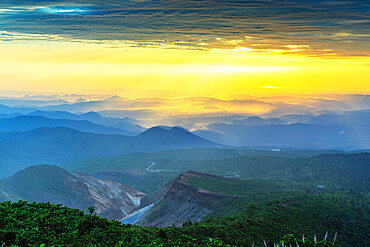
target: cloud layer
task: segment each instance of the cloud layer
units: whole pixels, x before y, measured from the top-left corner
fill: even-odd
[[[258,97],[246,95],[235,98],[227,99],[222,99],[211,97],[198,97],[166,98],[162,97],[130,99],[123,98],[116,96],[102,99],[103,95],[52,95],[48,96],[40,95],[33,96],[13,97],[0,97],[0,105],[5,105],[13,107],[23,107],[42,110],[53,111],[67,111],[77,113],[93,111],[97,111],[101,113],[105,116],[122,118],[129,117],[139,120],[141,124],[147,127],[158,125],[177,125],[185,127],[189,129],[201,129],[208,124],[217,123],[231,123],[238,124],[244,122],[246,117],[258,115],[267,118],[273,122],[278,118],[282,118],[286,122],[307,121],[307,119],[300,119],[298,115],[302,115],[311,117],[320,114],[335,114],[350,111],[368,110],[370,103],[370,95],[313,95],[270,97]],[[250,118],[247,122],[251,122]]]
[[[0,35],[0,40],[7,41],[15,41],[31,39],[72,40],[83,42],[103,42],[111,47],[130,46],[158,47],[184,49],[238,49],[248,52],[293,53],[324,56],[364,56],[369,55],[369,14],[370,6],[369,2],[364,0],[352,1],[320,1],[316,0],[308,1],[295,1],[291,0],[281,1],[262,0],[254,1],[237,1],[209,0],[197,1],[159,0],[120,1],[116,0],[104,1],[95,0],[91,1],[78,0],[74,1],[11,1],[5,0],[0,2],[0,20],[2,24]]]

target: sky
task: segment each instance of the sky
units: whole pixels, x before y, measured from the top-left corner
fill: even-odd
[[[264,114],[275,110],[271,106],[276,100],[303,108],[310,97],[323,101],[334,98],[342,98],[346,95],[368,95],[370,91],[370,33],[370,1],[266,0],[246,1],[204,0],[134,0],[130,1],[114,0],[101,1],[97,0],[56,1],[38,0],[2,0],[0,4],[0,94],[4,96],[28,94],[51,94],[118,95],[130,101],[146,101],[155,102],[154,98],[160,98],[161,105],[149,109],[170,113],[201,113]],[[270,97],[266,104],[254,104],[255,97]],[[148,108],[138,105],[135,110],[144,110]],[[321,110],[329,108],[323,104]]]

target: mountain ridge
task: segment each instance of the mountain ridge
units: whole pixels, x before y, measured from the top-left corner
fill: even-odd
[[[14,131],[23,132],[44,127],[63,127],[70,128],[78,130],[85,132],[97,133],[102,134],[124,134],[126,135],[130,133],[122,129],[95,124],[87,120],[60,119],[53,119],[42,116],[36,115],[24,115],[18,116],[12,118],[8,118],[0,119],[0,132],[7,132]]]
[[[99,113],[94,111],[90,111],[85,113],[77,114],[71,113],[67,111],[46,111],[39,110],[26,114],[29,115],[33,115],[42,116],[53,119],[66,119],[77,120],[81,121],[82,120],[86,120],[95,124],[102,125],[106,127],[110,127],[122,129],[129,132],[133,135],[138,134],[146,129],[139,125],[138,125],[136,120],[127,117],[123,118],[104,117]]]
[[[184,133],[187,139],[183,143],[183,135],[176,132],[165,131],[166,135],[159,135],[159,140],[146,135],[132,136],[113,134],[100,134],[83,132],[73,129],[62,127],[57,127],[51,128],[47,127],[33,130],[26,132],[0,133],[0,158],[3,162],[3,169],[0,174],[2,178],[13,174],[15,167],[21,166],[25,167],[42,163],[53,164],[60,164],[68,163],[82,159],[104,156],[114,156],[132,153],[153,152],[177,149],[205,147],[218,147],[222,145],[205,140],[189,133]]]
[[[223,199],[228,198],[232,200],[243,197],[243,195],[232,195],[219,193],[189,184],[188,180],[193,177],[203,176],[215,178],[223,180],[229,180],[229,179],[213,175],[191,171],[181,174],[175,179],[169,183],[161,190],[155,193],[154,196],[143,204],[140,208],[151,207],[140,216],[141,217],[133,222],[128,218],[123,219],[123,222],[128,222],[140,225],[147,226],[167,227],[168,226],[181,226],[188,221],[199,221],[205,218],[210,213],[223,206]]]

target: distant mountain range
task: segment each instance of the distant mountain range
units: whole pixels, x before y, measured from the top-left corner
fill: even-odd
[[[47,118],[54,119],[68,119],[81,121],[86,120],[92,123],[100,125],[122,129],[126,131],[134,134],[138,134],[146,129],[135,123],[138,122],[134,119],[127,118],[118,118],[102,117],[99,113],[90,111],[90,112],[79,114],[74,114],[69,112],[63,111],[35,111],[28,114],[34,116],[43,116]]]
[[[71,101],[70,99],[66,100],[62,99],[58,97],[51,98],[45,97],[30,97],[18,97],[0,98],[0,105],[5,105],[11,107],[23,108],[22,107],[35,109],[49,111],[67,111],[76,113],[79,112],[83,112],[105,110],[113,110],[120,109],[127,104],[133,104],[128,99],[122,98],[118,96],[113,96],[103,99],[88,100],[81,98]],[[135,102],[136,104],[141,102]]]
[[[128,104],[132,104],[132,103],[125,99],[118,96],[113,96],[106,99],[100,100],[96,100],[80,102],[71,103],[67,102],[61,104],[55,105],[51,104],[40,107],[39,108],[39,109],[49,111],[58,111],[81,112],[95,111],[108,110],[113,110],[120,109]],[[141,102],[135,102],[136,105],[140,105]]]
[[[24,126],[19,131],[29,130],[42,127],[53,127],[57,126],[64,127],[69,127],[84,131],[98,133],[105,133],[128,134],[134,135],[142,132],[146,129],[138,125],[136,119],[126,118],[118,118],[104,117],[96,112],[90,112],[78,114],[74,114],[66,111],[43,111],[30,108],[9,107],[0,105],[0,119],[5,127],[9,121],[11,125],[15,125],[11,130],[15,130],[21,122],[25,122]],[[66,120],[85,121],[84,124]],[[48,121],[41,118],[40,117],[48,118]],[[4,131],[4,127],[1,128],[0,131]],[[33,122],[31,117],[35,117]],[[10,119],[15,118],[14,121]],[[87,120],[90,123],[86,123]]]
[[[0,201],[5,201],[10,200],[14,201],[21,200],[41,202],[49,202],[83,210],[87,213],[89,207],[95,207],[96,213],[101,216],[111,219],[121,219],[131,213],[133,209],[139,206],[141,200],[147,195],[122,184],[97,179],[83,174],[72,174],[56,166],[44,165],[39,165],[26,168],[11,177],[0,181]]]
[[[180,127],[155,127],[148,130],[139,125],[139,121],[127,117],[119,118],[129,111],[130,107],[136,105],[145,106],[147,101],[137,102],[114,96],[106,99],[89,101],[82,99],[70,101],[59,100],[54,97],[33,97],[30,96],[16,99],[1,99],[0,103],[9,105],[0,105],[0,161],[3,165],[0,174],[0,178],[8,176],[25,167],[41,163],[62,164],[76,161],[82,159],[103,156],[111,156],[142,152],[151,152],[187,148],[221,147],[226,146],[277,149],[285,148],[318,149],[363,150],[370,149],[370,110],[363,110],[332,112],[326,111],[316,115],[311,113],[303,114],[293,114],[278,116],[250,116],[243,119],[237,119],[233,118],[228,121],[206,124],[191,133]],[[113,112],[119,117],[105,117]],[[95,111],[103,111],[108,114],[103,116]],[[221,120],[227,120],[227,116]],[[150,118],[149,114],[146,119]]]
[[[62,164],[86,158],[102,156],[113,156],[131,153],[146,152],[187,148],[216,147],[222,147],[222,145],[201,138],[181,128],[173,128],[166,130],[162,128],[156,127],[150,129],[137,136],[113,135],[89,133],[62,127],[56,127],[54,128],[41,128],[26,132],[0,133],[0,159],[3,163],[0,175],[3,178],[10,175],[19,170],[19,168],[38,164]]]
[[[0,132],[23,132],[45,127],[63,127],[75,129],[80,131],[87,132],[105,134],[120,134],[127,135],[131,133],[122,129],[95,124],[86,120],[57,119],[52,119],[37,115],[33,116],[22,116],[24,115],[11,118],[6,118],[0,119]]]
[[[363,149],[369,148],[370,132],[370,123],[353,122],[349,124],[307,124],[297,123],[285,124],[263,125],[252,125],[235,124],[217,123],[208,125],[205,130],[198,130],[193,132],[201,137],[214,141],[228,145],[239,146],[272,146],[296,148],[311,149],[342,149],[346,150]]]
[[[272,146],[296,148],[337,149],[353,150],[370,148],[369,140],[370,136],[370,109],[347,111],[343,110],[333,111],[328,110],[316,113],[308,112],[297,114],[280,113],[280,115],[275,112],[262,116],[249,116],[243,119],[241,114],[238,119],[225,117],[221,119],[214,119],[210,123],[199,125],[193,123],[194,134],[206,139],[226,145],[237,146]],[[0,105],[0,118],[7,118],[22,117],[18,115],[41,116],[58,121],[41,124],[36,127],[53,127],[58,126],[76,129],[85,132],[112,134],[137,135],[145,130],[136,120],[131,118],[103,117],[99,112],[105,116],[128,116],[134,112],[144,119],[158,118],[152,110],[144,108],[149,105],[145,99],[135,101],[115,96],[104,99],[92,100],[88,101],[81,99],[70,101],[61,100],[57,97],[29,97],[0,99],[0,103],[9,105]],[[37,120],[35,123],[27,124],[28,128],[24,127],[17,131],[25,131],[37,126]],[[61,120],[90,121],[90,126],[86,123],[66,123]],[[195,118],[188,117],[202,123],[202,116]],[[0,127],[6,130],[11,132],[11,128]],[[141,110],[131,110],[134,106]],[[194,129],[201,125],[202,129]],[[179,117],[187,120],[185,116]],[[355,107],[352,109],[364,109]],[[93,124],[102,126],[91,126]],[[176,116],[173,120],[175,124]]]
[[[0,98],[0,104],[3,105],[13,106],[17,107],[20,106],[24,106],[39,107],[51,105],[57,105],[69,103],[70,102],[60,99],[56,99],[52,100],[48,99],[37,99],[17,98]]]
[[[18,115],[27,114],[36,110],[35,108],[27,107],[10,107],[5,105],[1,105],[0,103],[0,114],[16,114]]]
[[[272,146],[309,149],[342,149],[346,150],[365,149],[370,148],[370,110],[359,110],[353,111],[333,113],[324,113],[320,115],[297,115],[299,114],[284,115],[278,118],[263,117],[254,116],[239,120],[235,120],[230,123],[215,123],[206,125],[199,129],[192,132],[206,139],[227,145],[236,146]]]

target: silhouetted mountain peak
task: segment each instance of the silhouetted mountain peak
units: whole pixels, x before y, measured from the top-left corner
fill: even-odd
[[[103,118],[102,117],[99,113],[92,111],[79,115],[82,116],[97,117]]]
[[[111,101],[109,102],[116,101],[120,101],[124,100],[124,99],[117,95],[110,97],[104,100],[105,101]]]
[[[150,128],[138,135],[139,136],[145,136],[158,135],[163,134],[168,132],[168,129],[167,129],[160,127],[153,127],[151,128]]]
[[[170,131],[175,132],[183,132],[192,133],[187,130],[187,129],[177,126],[173,126],[175,127],[170,128]]]
[[[74,103],[80,103],[87,102],[87,100],[83,98],[81,98],[77,99]]]
[[[251,116],[241,120],[236,120],[232,122],[232,124],[241,125],[254,126],[263,125],[267,125],[282,124],[285,122],[278,118],[262,118],[258,116]]]
[[[156,126],[147,130],[140,134],[140,136],[150,136],[159,135],[178,134],[187,134],[196,136],[185,129],[180,127],[176,127],[160,126]]]
[[[145,143],[151,143],[151,145],[164,146],[168,145],[180,148],[197,147],[208,147],[210,146],[215,147],[220,145],[216,143],[202,138],[194,134],[183,128],[179,127],[164,128],[160,126],[153,127],[145,131],[136,137],[140,140],[145,141]]]
[[[251,116],[245,119],[254,120],[263,120],[261,117],[257,116]]]

